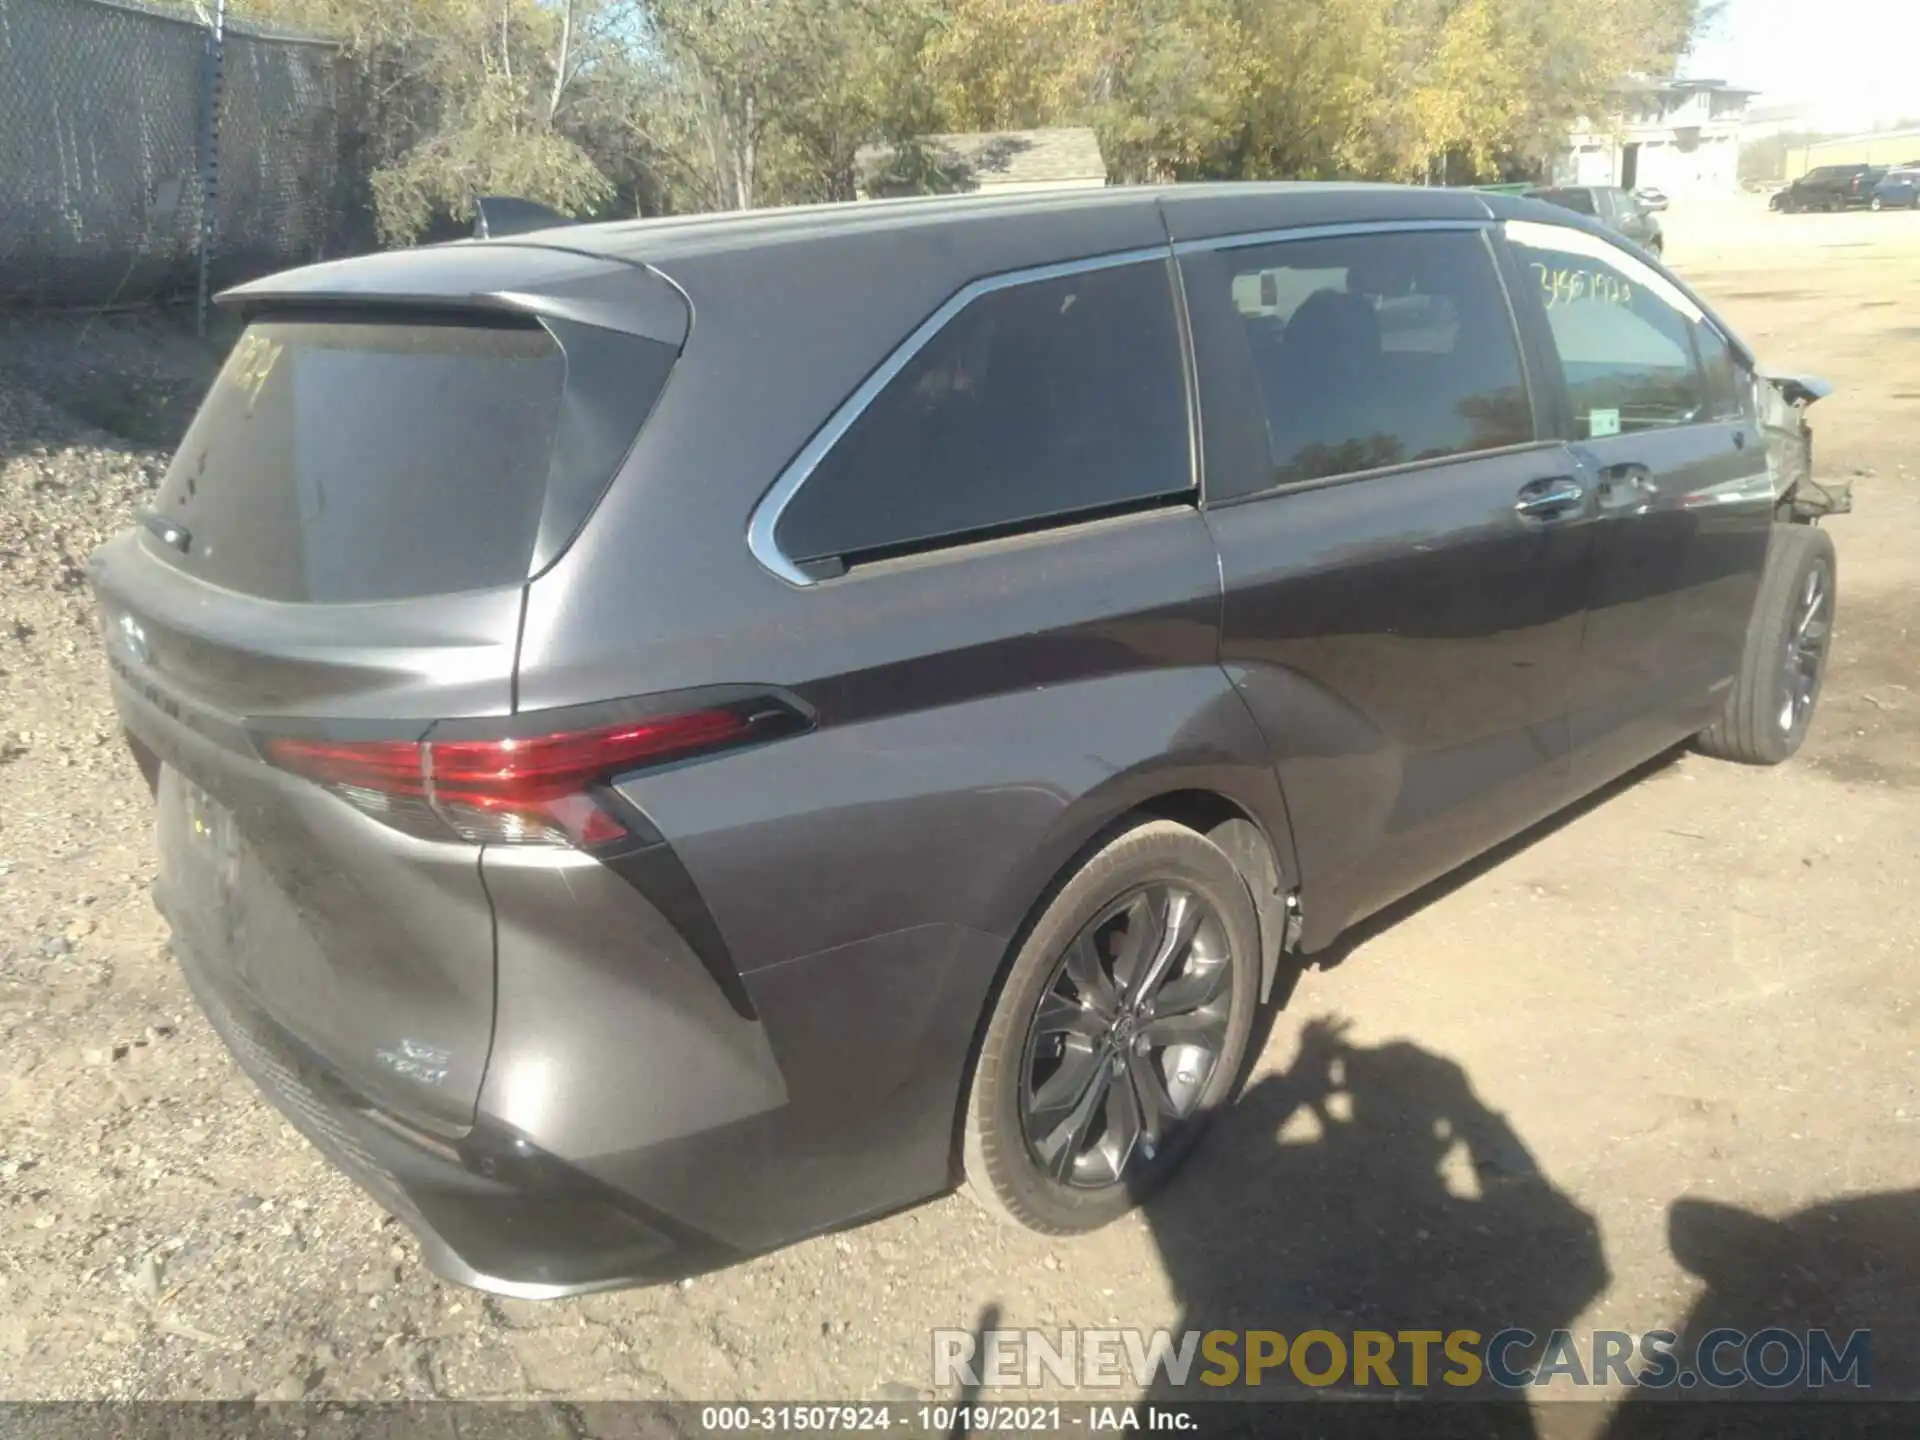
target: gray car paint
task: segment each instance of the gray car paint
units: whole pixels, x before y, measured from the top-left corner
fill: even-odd
[[[242,302],[406,299],[560,312],[664,337],[680,304],[685,348],[639,440],[579,537],[521,591],[364,607],[275,607],[184,581],[138,536],[102,551],[98,582],[108,605],[160,638],[150,659],[121,654],[115,695],[140,742],[241,809],[242,845],[259,852],[259,904],[342,985],[316,1009],[258,989],[267,1020],[308,1041],[359,1090],[412,1123],[494,1126],[645,1208],[741,1249],[761,1248],[934,1193],[956,1178],[953,1136],[971,1048],[1011,945],[1051,886],[1121,817],[1154,807],[1195,821],[1248,816],[1308,914],[1307,945],[1570,798],[1568,695],[1578,690],[1588,582],[1582,527],[1551,543],[1512,526],[1515,489],[1578,462],[1545,420],[1538,446],[1216,510],[1189,503],[870,564],[800,587],[756,562],[745,540],[756,506],[817,428],[929,313],[977,278],[1104,255],[1305,226],[1494,222],[1510,214],[1591,229],[1563,211],[1464,192],[1341,185],[1126,190],[992,202],[945,200],[588,227],[343,263],[247,287]],[[690,879],[720,935],[720,957],[697,957],[661,895],[603,863],[566,852],[408,842],[203,732],[266,716],[328,725],[519,713],[718,684],[780,686],[812,710],[808,734],[626,777],[619,785]],[[1712,562],[1732,567],[1698,657],[1702,675],[1736,666],[1726,623],[1756,574],[1744,538]],[[437,1082],[398,1075],[378,1057],[406,1039],[451,1057]],[[218,963],[235,964],[235,938],[208,932],[204,899],[175,922]],[[468,1283],[518,1284],[450,1257],[442,1267]],[[191,846],[168,798],[163,855]],[[1676,712],[1628,747],[1680,738]],[[435,892],[458,896],[440,912],[407,908]],[[1216,460],[1195,433],[1195,484]],[[1680,576],[1654,578],[1663,605]]]

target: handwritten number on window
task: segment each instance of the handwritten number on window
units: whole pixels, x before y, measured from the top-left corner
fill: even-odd
[[[1537,261],[1529,263],[1540,282],[1544,304],[1550,309],[1591,299],[1607,304],[1630,306],[1633,298],[1633,286],[1609,270],[1554,267]]]

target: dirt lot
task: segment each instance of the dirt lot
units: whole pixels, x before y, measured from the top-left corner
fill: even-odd
[[[1682,754],[1372,926],[1304,981],[1272,1033],[1248,1092],[1191,1174],[1145,1214],[1081,1242],[1049,1242],[996,1227],[956,1197],[680,1285],[549,1305],[493,1301],[431,1279],[407,1234],[329,1168],[255,1095],[189,1004],[149,903],[148,802],[114,732],[79,564],[156,473],[207,362],[195,344],[151,322],[14,323],[0,339],[0,1201],[0,1397],[910,1397],[928,1385],[932,1326],[1033,1326],[1498,1328],[1507,1323],[1644,1330],[1684,1322],[1875,1325],[1878,1381],[1913,1386],[1920,1353],[1920,1093],[1916,1093],[1915,935],[1920,932],[1920,458],[1920,215],[1776,217],[1730,205],[1670,217],[1670,251],[1775,364],[1825,373],[1840,390],[1817,411],[1820,469],[1854,476],[1858,514],[1833,524],[1842,573],[1837,652],[1810,745],[1794,765],[1754,772]]]

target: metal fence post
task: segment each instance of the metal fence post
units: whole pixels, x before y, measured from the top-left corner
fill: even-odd
[[[196,306],[196,332],[204,337],[206,326],[211,252],[216,234],[221,87],[223,79],[225,0],[214,0],[208,25],[203,72],[200,147],[200,219],[198,241],[198,276]]]

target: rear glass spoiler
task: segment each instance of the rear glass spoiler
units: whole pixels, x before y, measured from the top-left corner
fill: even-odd
[[[255,315],[266,310],[346,306],[361,309],[407,308],[505,313],[531,318],[565,320],[653,340],[679,350],[686,340],[692,312],[683,292],[662,274],[641,262],[548,244],[496,240],[481,244],[469,241],[375,253],[287,270],[221,292],[216,303]]]

